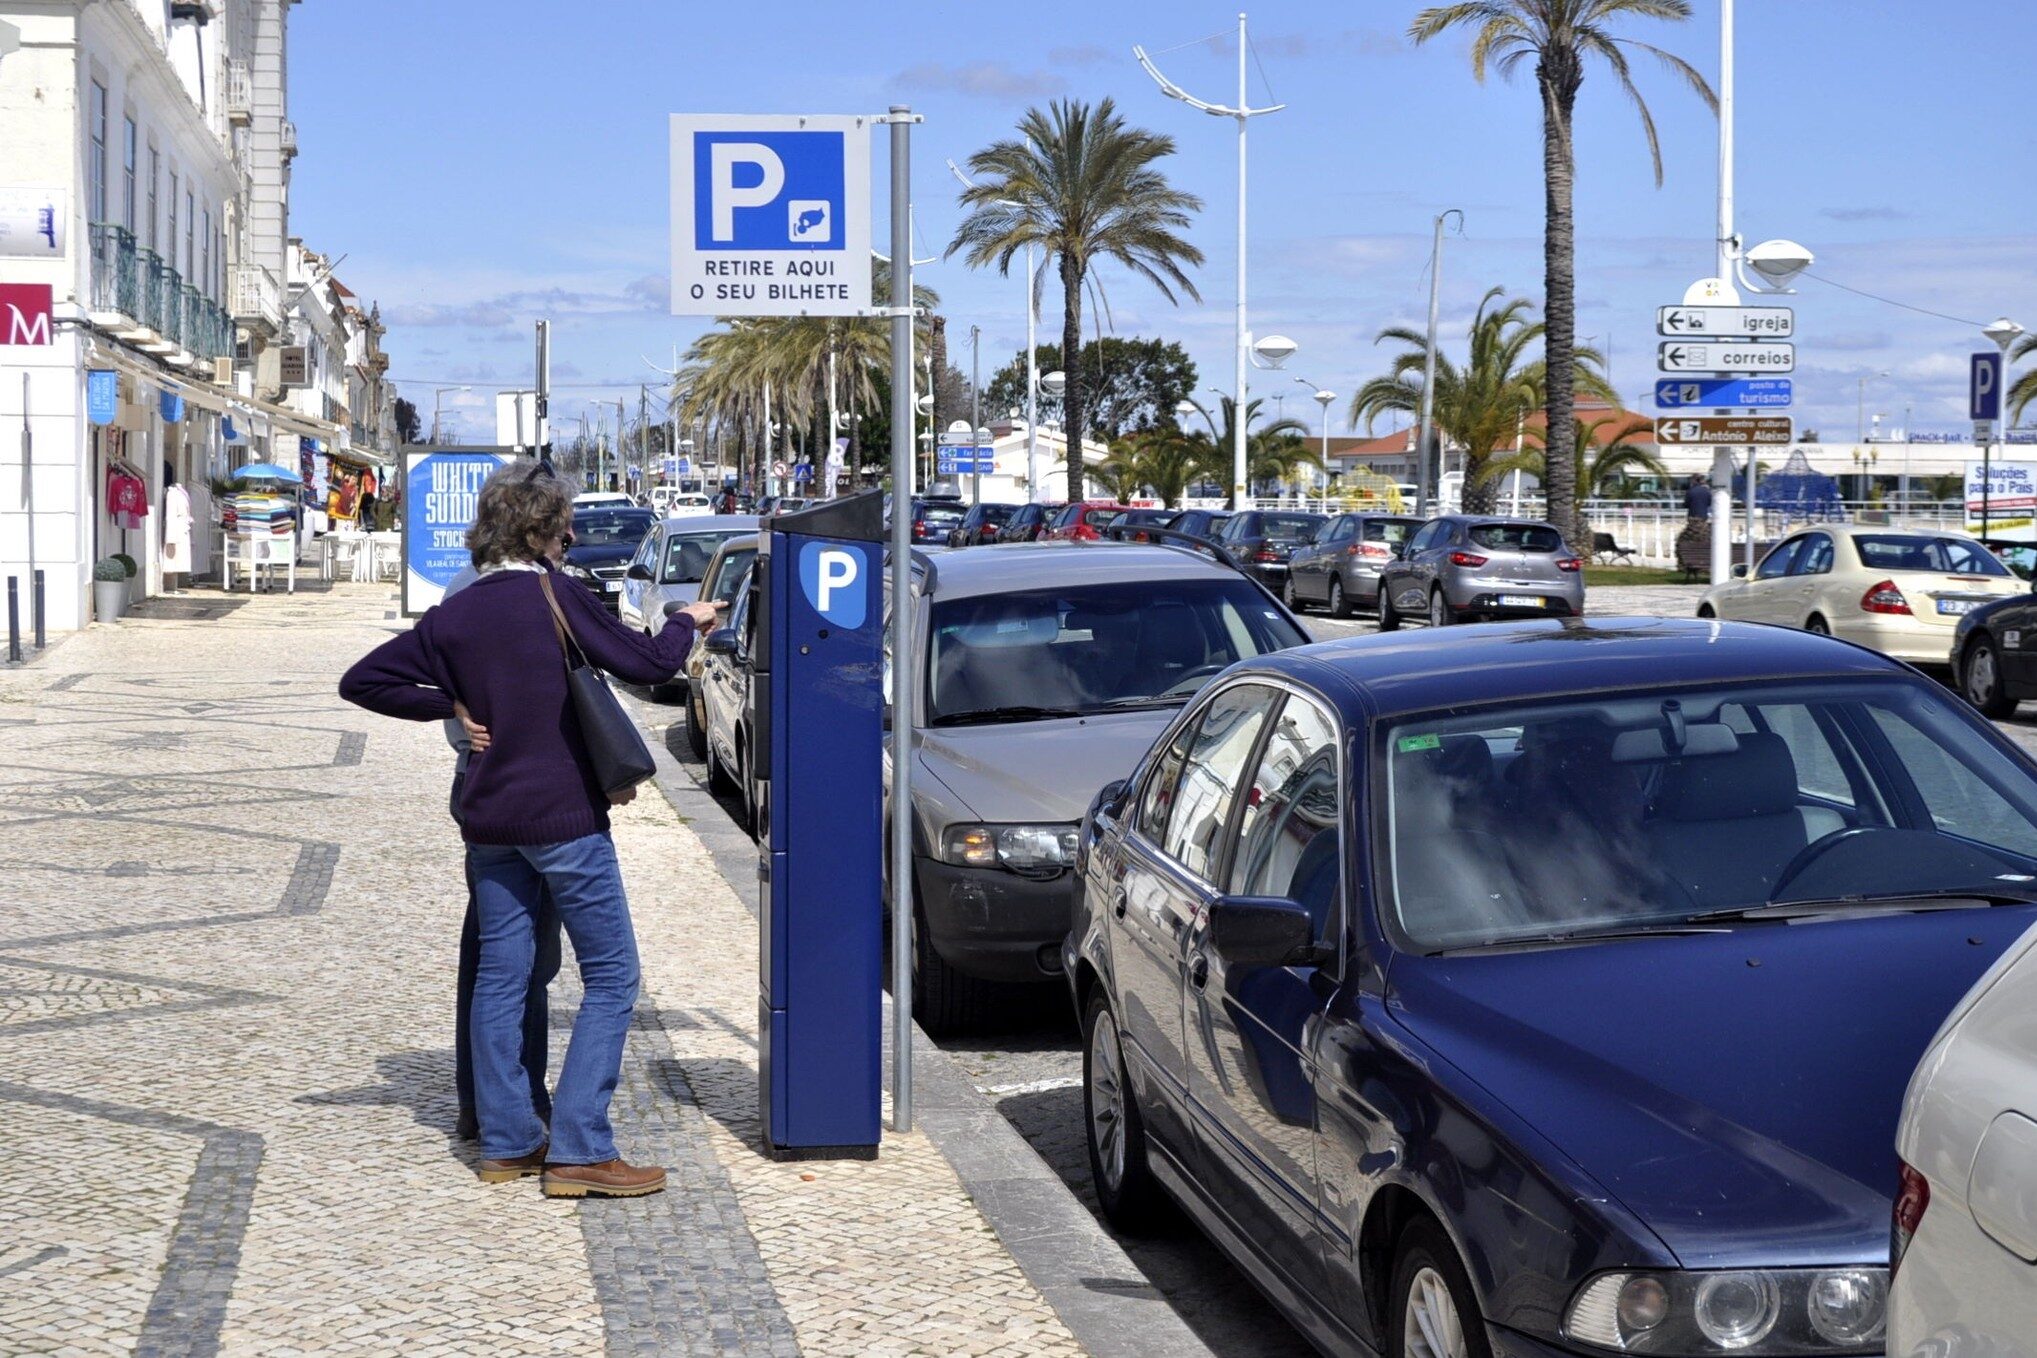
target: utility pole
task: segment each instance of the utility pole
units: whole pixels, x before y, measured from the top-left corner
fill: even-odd
[[[1463,212],[1454,208],[1437,215],[1434,221],[1423,390],[1419,417],[1417,447],[1417,514],[1429,514],[1432,497],[1440,499],[1441,458],[1437,456],[1433,473],[1430,452],[1433,431],[1433,389],[1435,374],[1440,292],[1440,273],[1444,222],[1452,215],[1457,216],[1460,234],[1463,228]]]
[[[972,324],[970,331],[972,350],[972,410],[971,423],[972,465],[975,469],[971,476],[972,506],[981,504],[981,480],[980,463],[983,451],[980,442],[982,426],[980,416],[980,326]]]
[[[536,428],[534,438],[538,456],[542,460],[549,460],[551,442],[549,424],[550,350],[549,321],[540,319],[536,324]]]
[[[1734,0],[1721,0],[1718,172],[1717,278],[1730,289],[1737,246],[1734,227]],[[1730,579],[1731,487],[1734,451],[1729,445],[1715,448],[1711,476],[1712,488],[1710,572],[1713,585]],[[1749,499],[1752,495],[1751,460]],[[1729,294],[1729,299],[1737,303],[1737,296]]]
[[[892,929],[891,972],[894,1009],[893,1044],[893,1130],[908,1131],[912,1125],[911,1032],[913,934],[912,841],[911,775],[912,747],[906,676],[917,675],[909,608],[902,604],[911,597],[912,570],[910,528],[915,425],[911,359],[913,316],[909,155],[912,115],[907,105],[890,108],[891,204],[891,439],[890,576],[893,598],[901,602],[890,617],[895,691],[900,699],[888,734],[892,785],[888,804],[889,880]]]
[[[1231,502],[1234,509],[1244,509],[1247,492],[1247,466],[1248,358],[1251,346],[1247,313],[1247,129],[1249,119],[1279,111],[1286,106],[1278,103],[1260,108],[1250,108],[1247,96],[1247,16],[1242,11],[1238,16],[1238,97],[1236,106],[1217,105],[1194,97],[1162,75],[1142,47],[1134,46],[1135,57],[1164,93],[1206,113],[1236,119],[1238,141],[1237,272],[1235,355],[1236,375]],[[1080,355],[1064,355],[1064,369],[1072,370]],[[1079,432],[1068,435],[1078,440],[1075,446],[1079,449]]]

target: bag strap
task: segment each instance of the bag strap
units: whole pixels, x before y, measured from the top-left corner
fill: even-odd
[[[584,648],[580,647],[558,603],[552,587],[550,571],[545,571],[540,576],[540,584],[550,610],[560,645],[568,668],[573,669],[572,652],[578,649],[582,665],[589,664]]]

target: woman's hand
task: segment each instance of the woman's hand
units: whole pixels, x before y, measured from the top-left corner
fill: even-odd
[[[726,606],[710,601],[696,601],[685,606],[680,612],[694,624],[696,630],[705,631],[716,626],[720,610]]]
[[[454,705],[456,719],[460,722],[469,742],[471,753],[479,755],[487,750],[492,742],[492,738],[487,728],[475,720],[464,704],[456,700]]]
[[[637,793],[637,787],[633,785],[618,792],[609,794],[608,800],[611,806],[619,806],[628,805],[636,799]]]

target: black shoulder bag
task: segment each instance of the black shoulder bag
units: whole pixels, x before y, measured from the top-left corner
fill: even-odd
[[[654,776],[654,761],[639,731],[609,687],[603,675],[590,662],[571,631],[553,591],[550,574],[540,575],[540,582],[553,618],[567,669],[568,692],[598,784],[611,798]]]

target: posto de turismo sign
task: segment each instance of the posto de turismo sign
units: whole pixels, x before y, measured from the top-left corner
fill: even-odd
[[[870,311],[870,229],[869,120],[850,116],[674,115],[671,120],[672,200],[672,313],[682,315],[857,315]]]
[[[471,561],[465,537],[476,516],[476,503],[481,486],[492,473],[512,459],[507,451],[460,449],[405,453],[403,492],[403,611],[406,616],[418,616],[441,600],[449,583]]]

